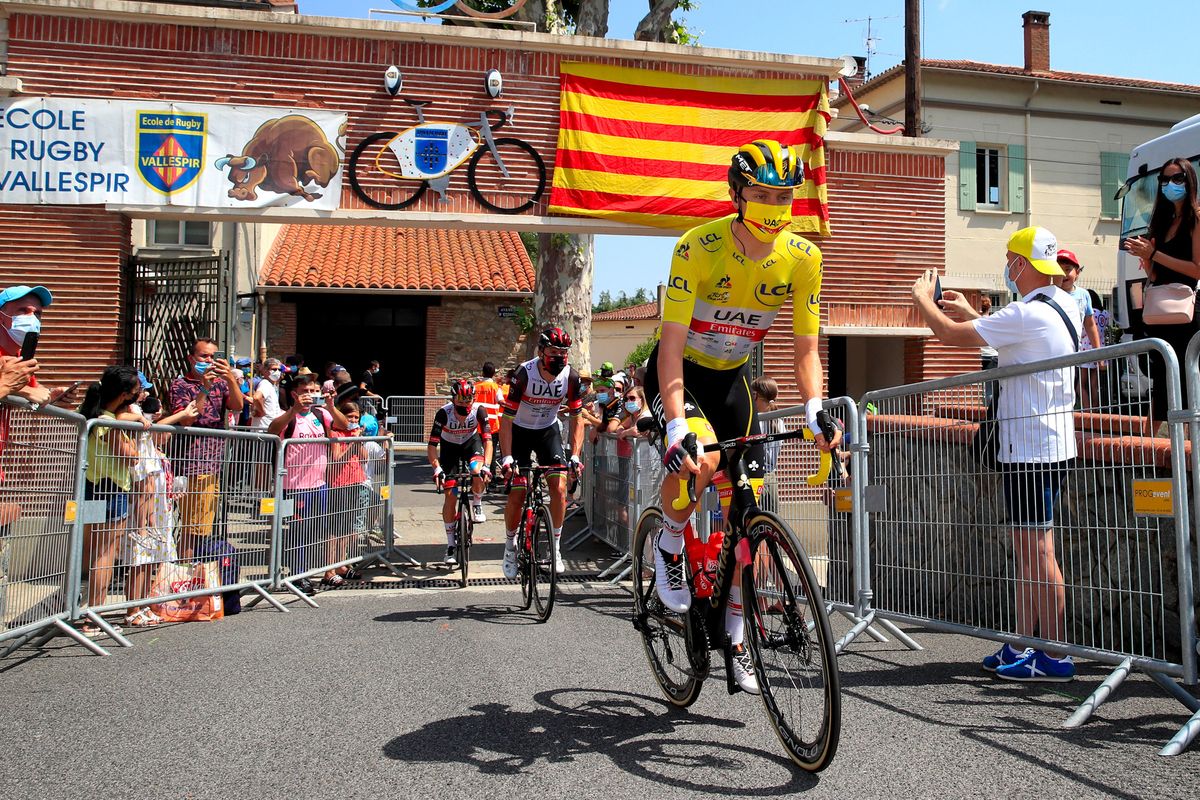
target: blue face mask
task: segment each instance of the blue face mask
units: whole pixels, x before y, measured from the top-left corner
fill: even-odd
[[[625,401],[624,406],[625,410],[631,414],[636,413],[640,410],[640,402],[635,400],[631,401]]]
[[[605,392],[597,393],[597,401],[603,404],[609,403],[609,394]]]
[[[1010,275],[1012,262],[1006,262],[1006,264],[1004,276],[1006,285],[1010,292],[1015,296],[1020,296],[1020,292],[1014,279]]]
[[[1182,200],[1186,195],[1186,186],[1180,184],[1168,183],[1161,186],[1161,194],[1169,201],[1173,203]]]
[[[194,368],[197,374],[202,376],[208,369],[211,365],[207,362],[195,362]]]
[[[18,345],[22,344],[27,333],[36,333],[40,334],[40,320],[36,315],[30,314],[24,314],[11,317],[12,321],[9,331],[10,336]]]

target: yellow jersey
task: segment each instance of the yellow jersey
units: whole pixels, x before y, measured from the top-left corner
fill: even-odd
[[[786,231],[776,238],[772,252],[764,260],[756,262],[739,253],[730,228],[736,214],[691,229],[677,241],[665,294],[663,322],[675,322],[688,327],[684,358],[706,368],[721,370],[735,369],[746,362],[754,345],[763,340],[780,308],[793,296],[797,297],[793,310],[793,333],[801,337],[818,335],[822,262],[820,250],[803,237]]]

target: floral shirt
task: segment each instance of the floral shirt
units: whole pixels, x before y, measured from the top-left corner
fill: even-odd
[[[175,449],[172,458],[180,474],[187,476],[206,475],[215,475],[219,472],[225,448],[225,440],[212,436],[173,436],[172,443]],[[212,382],[209,396],[198,419],[188,427],[219,430],[223,430],[230,389],[223,379]],[[169,413],[177,413],[200,395],[201,383],[182,375],[171,381],[169,388]]]

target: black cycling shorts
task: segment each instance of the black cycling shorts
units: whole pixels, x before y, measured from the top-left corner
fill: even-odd
[[[529,429],[513,424],[511,438],[512,452],[507,454],[512,456],[520,470],[533,467],[531,454],[536,456],[539,467],[567,466],[567,459],[563,448],[560,425],[556,423],[542,429]]]
[[[705,420],[711,428],[718,442],[759,432],[757,413],[754,407],[747,364],[728,370],[714,370],[683,359],[684,406],[685,418]],[[643,385],[651,410],[664,434],[667,422],[660,393],[657,372],[658,344],[657,343],[649,358]],[[748,478],[757,479],[764,475],[765,447],[760,443],[747,449],[745,460]],[[725,454],[722,453],[719,469],[726,468]]]
[[[454,477],[460,468],[470,471],[470,461],[477,458],[482,463],[484,449],[482,441],[477,434],[462,444],[457,444],[444,440],[440,443],[439,462],[448,477]]]

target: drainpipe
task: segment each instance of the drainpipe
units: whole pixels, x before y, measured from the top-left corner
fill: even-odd
[[[1025,227],[1030,227],[1032,223],[1032,182],[1031,159],[1031,115],[1030,110],[1031,104],[1040,88],[1040,82],[1035,79],[1033,89],[1024,104],[1024,138],[1025,148],[1024,173],[1026,188]]]

